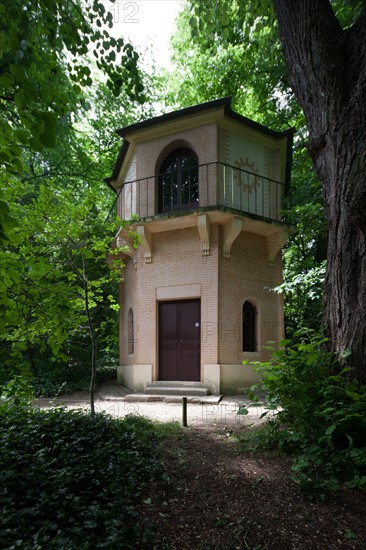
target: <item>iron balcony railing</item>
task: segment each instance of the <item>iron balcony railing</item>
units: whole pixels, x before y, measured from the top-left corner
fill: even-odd
[[[282,208],[282,202],[285,196],[285,187],[283,183],[246,170],[240,169],[221,162],[212,162],[183,170],[179,172],[170,172],[126,182],[119,191],[112,211],[118,214],[122,219],[129,220],[136,216],[141,219],[169,213],[184,213],[188,211],[218,206],[277,221],[286,221]]]

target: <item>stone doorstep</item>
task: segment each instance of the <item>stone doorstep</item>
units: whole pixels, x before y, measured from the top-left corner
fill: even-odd
[[[106,391],[100,391],[98,397],[104,401],[150,402],[182,403],[182,397],[187,397],[188,403],[203,404],[218,404],[223,397],[220,395],[209,395],[209,389],[200,382],[178,381],[157,381],[150,383],[143,391],[139,391],[134,392],[128,388],[116,386],[108,387]]]
[[[193,397],[200,397],[209,395],[209,391],[208,388],[202,387],[185,387],[180,385],[178,386],[163,386],[158,385],[154,386],[149,386],[144,389],[144,394],[149,395],[171,395]]]
[[[183,387],[187,389],[196,387],[199,388],[205,388],[205,386],[201,382],[195,381],[197,382],[189,381],[155,381],[150,383],[146,386],[149,388],[154,387]]]
[[[153,402],[176,403],[182,403],[182,398],[187,396],[187,402],[194,404],[218,404],[222,398],[222,395],[202,395],[194,396],[196,395],[173,394],[169,394],[137,393],[132,393],[127,395],[122,399],[126,402]]]

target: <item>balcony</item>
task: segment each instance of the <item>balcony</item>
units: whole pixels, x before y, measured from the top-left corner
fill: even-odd
[[[256,173],[241,169],[219,162],[214,162],[189,168],[179,171],[173,171],[124,183],[117,196],[115,206],[118,214],[122,219],[129,220],[135,215],[143,221],[147,219],[164,219],[173,216],[183,216],[193,212],[218,210],[225,211],[263,221],[288,223],[281,210],[282,201],[285,196],[285,185],[278,181],[267,178]]]

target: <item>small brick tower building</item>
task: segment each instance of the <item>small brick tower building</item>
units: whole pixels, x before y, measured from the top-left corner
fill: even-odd
[[[229,97],[173,112],[127,127],[118,132],[124,141],[112,175],[107,182],[117,191],[117,212],[122,219],[129,220],[135,215],[140,220],[134,224],[140,236],[140,246],[126,255],[123,281],[120,291],[120,364],[118,368],[118,381],[131,388],[141,390],[155,381],[170,381],[185,384],[200,382],[214,393],[234,393],[257,380],[250,365],[243,365],[243,360],[255,361],[268,359],[267,342],[282,340],[284,331],[282,297],[270,290],[282,282],[281,250],[292,228],[282,220],[281,203],[289,191],[292,130],[278,133],[233,112]],[[122,243],[126,237],[121,231],[117,237]]]

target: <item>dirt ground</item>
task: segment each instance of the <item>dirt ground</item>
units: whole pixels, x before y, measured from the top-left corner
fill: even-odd
[[[291,464],[288,458],[270,452],[238,453],[238,439],[232,436],[243,427],[237,426],[226,427],[221,424],[208,426],[196,426],[183,430],[183,435],[168,440],[163,447],[163,454],[168,476],[166,482],[152,484],[146,492],[139,510],[140,514],[158,534],[159,542],[154,548],[158,550],[210,550],[237,550],[354,549],[366,550],[366,494],[344,488],[329,502],[311,502],[302,495],[298,486],[290,479]]]
[[[162,452],[167,473],[165,482],[151,484],[147,489],[138,509],[141,521],[156,532],[159,540],[153,550],[322,550],[343,549],[366,550],[366,493],[344,488],[327,502],[311,502],[304,497],[296,483],[291,480],[291,460],[285,456],[263,451],[239,453],[239,444],[236,435],[258,422],[261,411],[254,411],[247,417],[238,417],[232,402],[218,406],[190,405],[188,412],[189,428],[183,429],[181,434],[167,438],[162,445]],[[181,419],[181,406],[176,404],[108,402],[103,399],[97,401],[97,409],[119,417],[129,414],[138,414],[165,422]],[[71,396],[60,396],[57,400],[39,399],[37,405],[43,407],[55,406],[88,407],[88,394],[79,392]]]

